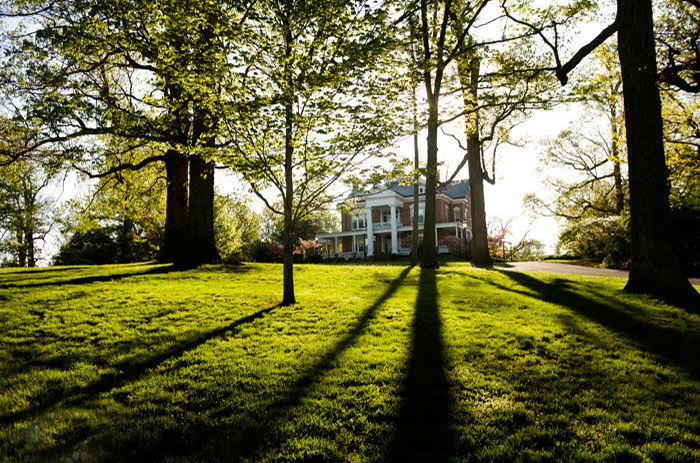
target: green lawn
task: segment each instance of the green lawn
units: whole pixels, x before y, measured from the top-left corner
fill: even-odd
[[[620,293],[625,280],[483,270],[452,263],[435,272],[396,266],[296,266],[297,306],[276,307],[281,295],[281,266],[260,264],[209,267],[185,271],[149,264],[0,271],[0,462],[302,461],[474,461],[700,461],[700,317],[644,298]]]

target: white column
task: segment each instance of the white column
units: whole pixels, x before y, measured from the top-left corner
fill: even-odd
[[[373,228],[372,215],[372,211],[371,207],[367,207],[367,241],[366,245],[367,251],[367,256],[373,256],[374,252],[374,241]]]
[[[352,237],[352,252],[355,253],[357,249],[356,242],[356,235],[353,234]]]
[[[398,254],[398,244],[397,227],[396,212],[396,208],[395,204],[391,204],[390,208],[391,222],[391,244],[392,254]]]

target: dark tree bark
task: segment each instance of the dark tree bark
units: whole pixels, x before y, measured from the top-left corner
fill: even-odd
[[[470,210],[472,226],[472,247],[471,262],[477,265],[488,266],[492,264],[488,246],[488,234],[486,220],[483,176],[484,174],[481,166],[479,133],[468,135],[467,142],[467,149],[469,176],[470,204]]]
[[[426,174],[425,197],[424,233],[423,242],[421,264],[421,268],[438,268],[436,245],[436,235],[435,231],[436,215],[437,162],[438,145],[437,141],[439,124],[438,117],[439,87],[435,93],[429,96],[428,100],[429,108],[428,122]]]
[[[161,258],[162,262],[184,263],[187,259],[187,228],[188,206],[188,159],[183,153],[171,148],[166,152],[165,161],[167,188],[166,193],[166,218],[164,234],[164,241]]]
[[[27,261],[27,266],[32,268],[36,266],[35,251],[34,240],[34,235],[33,230],[26,230],[24,237],[26,247]]]
[[[481,142],[479,134],[479,125],[478,112],[475,112],[467,117],[467,159],[469,174],[470,209],[472,228],[472,239],[471,262],[477,265],[488,266],[492,264],[488,246],[488,234],[486,220],[484,189],[484,174],[481,163]],[[468,62],[464,60],[458,60],[458,72],[463,91],[465,108],[478,108],[478,83],[480,71],[480,64],[477,58]]]
[[[293,263],[294,237],[293,202],[294,185],[293,184],[293,142],[292,135],[293,130],[292,121],[293,115],[292,98],[287,99],[285,111],[285,162],[284,166],[285,172],[285,195],[283,199],[284,215],[283,252],[283,299],[281,305],[286,306],[291,305],[296,303],[294,291]]]
[[[192,264],[217,263],[222,260],[216,248],[214,229],[214,175],[215,167],[213,162],[208,162],[199,155],[192,155],[189,162],[190,166],[189,199],[187,228],[188,244],[188,261]]]
[[[413,192],[413,214],[411,238],[411,252],[410,263],[411,267],[417,266],[418,261],[419,239],[419,187],[420,175],[418,170],[419,166],[418,128],[417,113],[417,106],[416,89],[414,86],[413,93],[413,103],[414,131],[413,135],[414,149],[414,168],[416,172],[414,177]]]
[[[628,152],[631,220],[631,271],[625,290],[630,292],[653,294],[672,301],[700,301],[700,297],[682,271],[676,251],[671,240],[673,235],[670,226],[667,175],[664,152],[660,98],[657,83],[657,75],[653,29],[652,5],[650,0],[617,0],[618,45],[622,76]]]

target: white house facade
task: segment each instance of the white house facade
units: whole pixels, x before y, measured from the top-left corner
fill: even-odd
[[[385,254],[408,255],[410,251],[413,213],[413,186],[393,181],[364,195],[351,194],[343,204],[346,211],[341,213],[341,232],[319,234],[316,239],[326,245],[325,257],[362,258]],[[469,184],[467,180],[460,180],[438,189],[436,201],[436,222],[435,227],[438,245],[438,252],[449,252],[449,246],[439,245],[449,237],[455,237],[461,240],[471,238],[469,191]],[[422,244],[425,203],[425,188],[422,182],[419,186],[419,244]]]

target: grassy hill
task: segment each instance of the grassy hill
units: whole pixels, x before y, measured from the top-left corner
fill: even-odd
[[[622,295],[624,280],[482,270],[454,263],[433,272],[394,266],[296,266],[297,306],[276,307],[281,295],[281,266],[260,264],[206,267],[186,272],[155,264],[131,265],[0,271],[0,462],[61,461],[171,461],[468,461],[700,461],[700,317],[640,296]]]

